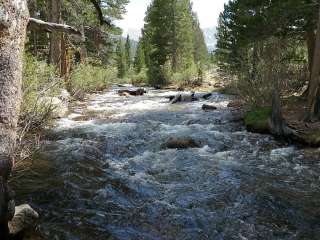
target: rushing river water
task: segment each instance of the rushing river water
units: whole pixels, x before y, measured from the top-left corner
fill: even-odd
[[[208,100],[189,103],[170,104],[165,97],[177,93],[149,89],[145,96],[133,97],[121,97],[117,95],[117,87],[111,91],[91,96],[87,101],[74,105],[68,117],[59,120],[55,129],[49,134],[35,160],[36,173],[32,183],[35,187],[22,197],[24,201],[29,201],[41,216],[40,230],[47,240],[102,240],[106,239],[123,240],[250,240],[303,239],[307,240],[320,239],[320,163],[317,156],[306,156],[303,150],[277,142],[271,136],[249,133],[245,130],[239,118],[239,113],[227,107],[229,97],[216,93]],[[172,137],[177,138],[191,138],[201,147],[184,149],[165,149],[162,145]],[[201,106],[205,103],[215,105],[219,109],[209,112],[202,111]]]

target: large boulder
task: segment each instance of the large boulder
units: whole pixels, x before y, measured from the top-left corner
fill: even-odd
[[[61,118],[65,116],[68,112],[68,106],[66,102],[57,97],[43,97],[39,99],[39,104],[44,107],[46,108],[50,108],[52,109],[53,117],[56,118]]]
[[[14,236],[24,231],[34,227],[36,224],[39,217],[38,213],[34,210],[27,204],[22,205],[18,206],[15,209],[15,213],[13,218],[9,223],[9,227],[10,235]]]

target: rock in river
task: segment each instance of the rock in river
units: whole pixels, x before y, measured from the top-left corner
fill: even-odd
[[[168,141],[161,145],[161,148],[164,149],[178,149],[195,148],[199,148],[201,147],[200,144],[193,139],[189,137],[185,137],[183,138],[169,138]]]

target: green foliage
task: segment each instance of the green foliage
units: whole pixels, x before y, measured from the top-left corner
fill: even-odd
[[[69,84],[71,89],[71,93],[76,96],[83,97],[84,92],[85,93],[103,90],[110,86],[113,83],[117,82],[117,70],[113,67],[98,66],[94,66],[90,64],[81,64],[76,67],[73,71],[70,77]]]
[[[217,35],[217,48],[214,55],[214,59],[222,72],[232,75],[233,83],[241,95],[252,104],[258,105],[270,104],[271,96],[271,92],[276,83],[279,83],[280,91],[281,95],[299,91],[309,78],[308,67],[313,54],[305,47],[307,40],[308,33],[314,34],[317,7],[313,8],[312,1],[306,0],[263,1],[241,0],[234,0],[225,5],[224,11],[220,14]]]

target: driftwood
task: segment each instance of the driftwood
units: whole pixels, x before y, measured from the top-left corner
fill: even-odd
[[[119,90],[118,93],[120,96],[141,96],[145,94],[146,92],[145,90],[140,88],[141,89],[133,90]]]
[[[174,96],[168,96],[165,98],[169,99],[172,104],[174,104],[180,102],[189,102],[198,101],[200,97],[206,100],[210,98],[212,95],[212,93],[205,94],[201,96],[195,96],[195,94],[193,91],[190,95],[182,94],[178,94]]]

